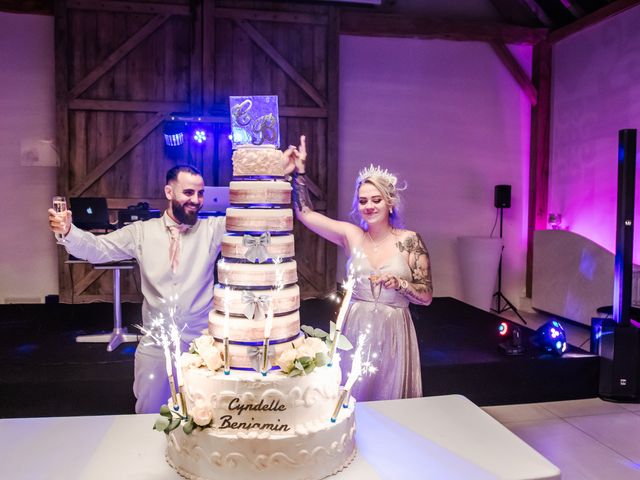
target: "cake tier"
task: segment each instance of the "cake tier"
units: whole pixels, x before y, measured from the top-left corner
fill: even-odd
[[[257,319],[248,319],[244,316],[229,318],[229,340],[236,342],[262,342],[264,338],[265,318],[263,315]],[[278,316],[274,316],[271,329],[270,338],[274,340],[287,339],[296,336],[300,330],[300,318],[298,310],[289,314]],[[209,314],[209,331],[211,335],[217,338],[223,338],[224,334],[224,315],[213,310]]]
[[[230,344],[229,349],[230,367],[234,369],[253,370],[260,369],[263,347],[263,337],[249,345],[241,344]],[[268,358],[271,364],[274,368],[273,372],[277,372],[275,361],[283,351],[290,349],[292,344],[298,348],[303,344],[305,337],[304,333],[298,331],[296,335],[289,341],[285,338],[278,339],[272,336],[273,342],[270,343],[269,348]],[[222,340],[222,336],[216,336],[215,345],[219,352],[224,352],[224,344]],[[217,329],[215,333],[219,333]]]
[[[240,233],[249,232],[259,233],[267,232],[273,233],[290,232],[293,230],[293,213],[291,209],[262,209],[240,208],[228,208],[226,211],[226,231]]]
[[[273,299],[272,308],[275,315],[289,313],[298,310],[300,303],[300,291],[298,285],[293,285],[289,287],[274,291],[256,290],[236,290],[215,285],[214,290],[214,309],[221,313],[225,313],[225,298],[227,303],[228,313],[231,315],[243,316],[250,319],[259,319],[266,315],[270,300]]]
[[[179,427],[167,435],[168,442],[166,457],[169,464],[183,476],[191,480],[232,478],[234,480],[318,480],[338,472],[347,467],[356,455],[355,434],[355,418],[352,401],[348,409],[343,409],[335,424],[326,420],[311,431],[275,436],[263,431],[233,434],[229,434],[219,430],[207,429],[187,435]]]
[[[229,185],[229,197],[231,205],[289,205],[291,202],[291,194],[292,188],[289,182],[281,181],[274,181],[265,180],[261,181],[232,181]]]
[[[232,158],[234,177],[250,177],[263,176],[284,177],[285,160],[282,151],[278,150],[273,146],[243,146],[234,151]]]
[[[218,277],[220,283],[226,286],[245,287],[276,287],[282,285],[291,285],[297,283],[297,265],[295,261],[290,261],[277,264],[262,264],[236,263],[219,261],[217,265]]]
[[[295,256],[294,243],[294,236],[290,234],[279,236],[272,236],[268,238],[263,237],[263,241],[259,236],[225,234],[222,241],[222,245],[221,249],[223,258],[244,259],[254,262],[257,258],[251,258],[262,254],[256,251],[256,244],[260,248],[265,249],[263,253],[267,261],[276,258],[291,258]],[[259,260],[264,262],[264,259]]]
[[[230,435],[246,435],[252,431],[266,438],[309,433],[328,424],[340,395],[341,370],[337,362],[330,366],[316,367],[310,374],[291,377],[279,371],[272,371],[265,376],[255,371],[232,370],[229,375],[225,375],[222,369],[212,373],[207,367],[184,369],[184,381],[188,411],[194,411],[196,404],[210,414],[213,424],[212,430]]]

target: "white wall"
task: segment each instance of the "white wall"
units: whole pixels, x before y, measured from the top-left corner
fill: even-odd
[[[513,79],[487,44],[482,43],[342,36],[340,48],[340,141],[339,166],[340,218],[347,220],[353,193],[353,183],[359,169],[372,162],[398,173],[400,178],[407,180],[405,220],[408,228],[418,231],[426,242],[432,259],[435,296],[461,297],[461,284],[456,251],[456,237],[467,235],[489,235],[494,222],[493,191],[495,184],[512,184],[512,208],[505,211],[504,225],[505,253],[504,292],[516,303],[524,292],[530,119],[530,105]],[[530,68],[530,47],[512,49],[526,67]]]
[[[553,49],[553,95],[549,198],[549,212],[561,213],[568,228],[613,251],[615,247],[617,175],[618,130],[628,128],[640,129],[640,7],[636,7],[559,42]],[[640,263],[640,231],[637,226],[640,215],[640,179],[636,178],[635,263]]]
[[[56,245],[47,227],[46,209],[50,206],[56,183],[56,168],[51,166],[25,166],[33,157],[21,157],[21,149],[27,142],[55,139],[54,42],[53,17],[0,13],[0,168],[2,172],[1,182],[3,186],[2,223],[0,238],[0,303],[13,302],[26,303],[43,301],[45,295],[58,293]],[[47,145],[42,145],[42,152],[51,151]],[[46,159],[42,154],[40,161]]]

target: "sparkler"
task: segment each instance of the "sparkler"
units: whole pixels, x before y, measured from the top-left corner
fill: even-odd
[[[335,423],[341,407],[347,408],[351,389],[362,373],[363,369],[362,350],[367,336],[366,332],[359,335],[357,346],[354,355],[352,366],[345,385],[342,389],[341,393],[335,407],[331,418],[331,422]]]
[[[284,285],[284,269],[276,267],[275,276],[275,287],[271,292],[268,311],[265,319],[264,330],[264,335],[261,372],[263,376],[266,376],[268,369],[268,355],[269,339],[271,332],[273,322],[274,310],[274,299],[277,292],[283,289]],[[274,257],[273,262],[276,266],[282,263],[282,257]]]
[[[224,345],[224,374],[229,376],[230,372],[229,345],[229,311],[230,307],[229,305],[230,301],[228,293],[227,280],[225,278],[225,288],[223,289],[224,295],[223,299],[224,307],[223,339]]]
[[[344,321],[352,296],[355,285],[355,270],[352,262],[349,268],[348,278],[343,285],[345,289],[345,294],[336,322],[336,329],[335,329],[330,350],[328,366],[332,366],[334,357]],[[354,250],[354,255],[358,256],[358,252]]]

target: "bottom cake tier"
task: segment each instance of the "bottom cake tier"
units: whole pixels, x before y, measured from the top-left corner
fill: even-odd
[[[335,424],[329,420],[320,428],[302,433],[293,433],[285,435],[269,435],[265,439],[259,432],[239,433],[234,434],[221,432],[211,428],[193,432],[188,436],[179,428],[169,434],[166,456],[168,463],[181,475],[189,479],[213,480],[218,479],[249,480],[269,479],[288,480],[318,480],[338,472],[348,466],[356,454],[355,435],[354,400],[350,401],[349,409],[343,409]]]

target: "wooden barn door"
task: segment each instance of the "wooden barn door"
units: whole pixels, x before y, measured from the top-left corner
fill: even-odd
[[[309,172],[317,209],[334,216],[336,212],[338,30],[337,15],[332,7],[279,3],[202,0],[135,2],[84,0],[61,0],[56,2],[56,60],[57,128],[61,159],[58,191],[69,196],[105,196],[112,213],[144,200],[160,210],[165,206],[162,192],[165,171],[176,163],[185,162],[201,168],[207,185],[228,185],[231,175],[227,96],[233,95],[279,95],[282,146],[296,142],[300,134],[306,134],[310,151]],[[335,249],[297,224],[295,233],[302,295],[310,296],[328,292],[335,286]],[[60,254],[60,296],[62,302],[84,302],[112,299],[111,277],[86,265],[65,265],[66,255]],[[172,113],[208,119],[215,136],[204,148],[186,148],[183,159],[169,158],[164,150],[163,123]],[[136,271],[122,274],[122,300],[141,301]]]

